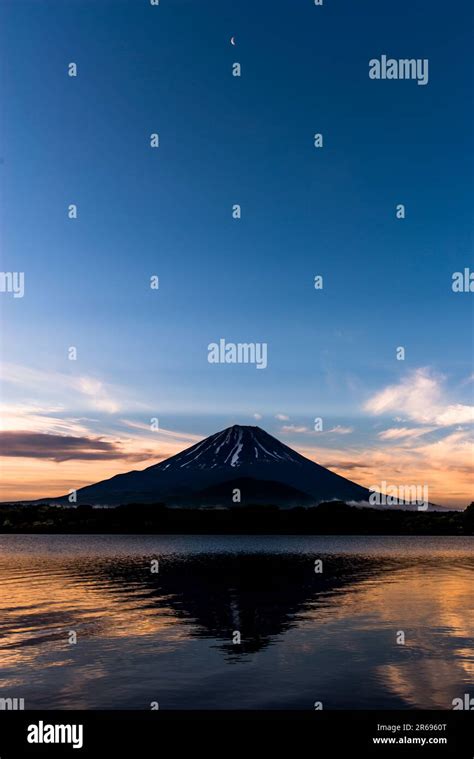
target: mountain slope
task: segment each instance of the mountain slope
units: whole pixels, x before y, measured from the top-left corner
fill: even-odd
[[[234,425],[207,438],[180,453],[142,471],[132,471],[81,489],[77,493],[77,503],[113,505],[137,502],[149,503],[161,501],[171,505],[187,506],[212,504],[235,505],[232,498],[235,487],[241,489],[241,503],[273,503],[283,506],[306,505],[334,499],[359,502],[368,501],[368,490],[307,459],[258,427]],[[67,497],[47,500],[51,502],[67,502]]]

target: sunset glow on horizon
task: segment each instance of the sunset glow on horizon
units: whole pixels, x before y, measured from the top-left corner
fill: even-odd
[[[163,420],[175,422],[177,429],[151,428],[152,409],[149,405],[147,418],[145,401],[126,418],[125,402],[117,388],[114,395],[104,382],[30,372],[10,367],[11,387],[17,394],[16,404],[4,404],[2,411],[2,501],[27,500],[65,495],[70,491],[134,469],[143,469],[176,454],[218,430],[236,423],[261,426],[273,435],[308,458],[355,482],[370,488],[384,482],[395,485],[427,484],[431,503],[463,509],[472,501],[472,442],[469,422],[473,407],[444,398],[443,382],[425,369],[412,373],[397,386],[386,387],[363,401],[346,423],[332,424],[321,431],[314,431],[313,419],[284,413],[224,414],[208,419],[192,413],[193,431],[185,431],[186,415],[166,414]],[[34,383],[37,394],[42,385],[56,389],[58,403],[55,407],[31,402],[29,382]],[[17,376],[24,378],[22,384],[14,381]],[[403,417],[386,416],[400,412]]]

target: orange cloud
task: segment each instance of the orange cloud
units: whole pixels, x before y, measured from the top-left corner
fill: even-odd
[[[460,508],[465,508],[473,499],[473,448],[469,433],[465,431],[456,431],[439,440],[422,444],[415,442],[373,447],[337,449],[330,449],[319,447],[308,447],[299,450],[302,454],[341,475],[369,488],[383,480],[392,485],[427,485],[430,501],[437,504]]]

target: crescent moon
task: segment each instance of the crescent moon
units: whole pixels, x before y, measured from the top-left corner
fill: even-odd
[[[236,43],[235,42],[235,38],[233,35],[230,40],[231,43],[234,47]]]

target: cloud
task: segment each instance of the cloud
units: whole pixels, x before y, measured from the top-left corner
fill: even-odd
[[[16,392],[28,393],[31,398],[58,398],[69,407],[77,406],[77,402],[85,402],[88,407],[110,414],[116,413],[121,409],[121,404],[116,397],[118,390],[113,390],[98,378],[86,375],[77,376],[70,374],[49,370],[34,369],[14,364],[5,364],[2,368],[2,382],[13,386]]]
[[[474,423],[474,406],[470,406],[458,404],[447,406],[442,412],[439,413],[434,421],[439,425],[444,426],[449,426],[457,424],[463,424]]]
[[[401,428],[390,428],[379,433],[378,436],[381,440],[394,440],[412,438],[416,438],[426,434],[434,430],[434,427],[425,428],[407,428],[403,427]]]
[[[117,413],[120,409],[120,405],[117,400],[113,399],[102,381],[91,377],[83,376],[72,382],[73,386],[77,388],[82,394],[92,399],[92,403],[97,410],[112,414]]]
[[[281,429],[282,432],[287,433],[285,432],[305,433],[309,431],[307,427],[305,426],[288,425],[284,425]]]
[[[280,421],[289,421],[289,416],[279,413],[275,415],[275,418]]]
[[[342,463],[338,460],[339,461],[325,461],[324,466],[329,469],[348,471],[353,470],[359,470],[370,469],[370,465],[365,465],[357,461],[351,463],[350,461]]]
[[[160,427],[155,429],[151,427],[151,418],[148,423],[124,419],[119,419],[119,423],[124,426],[133,430],[143,431],[148,433],[155,438],[163,438],[166,440],[170,439],[189,446],[203,439],[202,435],[198,435],[191,433],[170,430]],[[137,439],[143,439],[142,435]]]
[[[301,426],[292,424],[290,425],[283,425],[280,430],[283,433],[300,433],[315,434],[315,430],[309,427],[301,425]],[[346,435],[350,434],[354,431],[352,427],[345,427],[340,425],[336,425],[336,426],[326,431],[318,432],[318,436],[321,435],[335,434],[340,435]]]
[[[125,459],[129,461],[139,461],[152,455],[150,451],[134,452],[124,451],[119,443],[98,438],[80,437],[11,430],[0,432],[0,455],[4,457],[14,457],[44,459],[60,462],[72,460],[88,460]]]
[[[369,488],[375,483],[385,481],[391,485],[426,484],[429,489],[429,500],[433,503],[465,508],[472,500],[473,486],[473,440],[469,430],[456,430],[448,433],[447,428],[437,428],[435,440],[415,436],[391,440],[389,445],[383,446],[379,443],[362,447],[347,446],[336,449],[308,446],[297,447],[301,454],[343,476],[350,474],[350,479]]]
[[[388,386],[367,401],[364,408],[371,413],[378,415],[396,412],[402,412],[408,419],[423,424],[434,424],[441,427],[474,422],[474,406],[447,403],[443,397],[443,384],[442,379],[431,374],[428,369],[422,368],[413,372],[398,384]]]
[[[64,413],[64,408],[60,406],[42,406],[38,404],[17,404],[1,403],[0,408],[0,430],[28,431],[33,428],[37,432],[44,432],[62,434],[82,435],[89,433],[85,422],[93,421],[83,417],[62,417],[57,414]]]
[[[259,413],[254,413],[253,416],[253,418],[257,420],[257,421],[262,419],[262,415]]]

